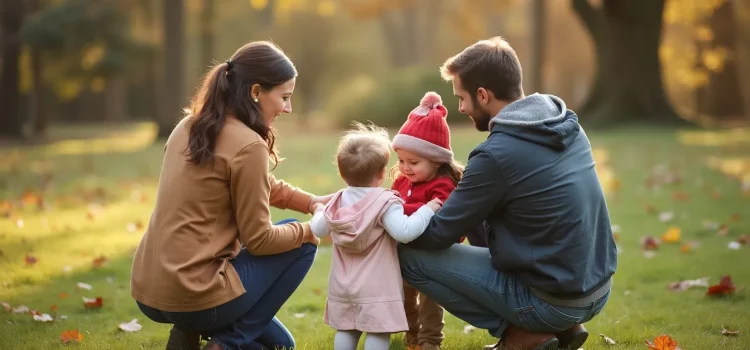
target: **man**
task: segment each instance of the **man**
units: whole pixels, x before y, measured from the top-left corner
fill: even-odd
[[[497,37],[478,42],[446,61],[441,70],[444,79],[452,81],[454,93],[459,100],[459,112],[469,115],[478,131],[490,131],[489,137],[471,152],[463,178],[431,222],[422,236],[405,246],[399,246],[402,275],[405,281],[434,300],[455,316],[502,339],[490,349],[578,349],[589,336],[582,324],[597,315],[607,302],[617,263],[616,248],[612,235],[606,202],[595,168],[590,144],[574,112],[567,110],[564,101],[552,95],[523,95],[521,66],[514,51],[506,41]],[[490,226],[487,248],[452,244],[485,220]]]

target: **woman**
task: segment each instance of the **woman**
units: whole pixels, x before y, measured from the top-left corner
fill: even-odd
[[[278,163],[272,126],[279,114],[292,112],[291,101],[297,74],[291,61],[278,47],[268,42],[253,42],[242,47],[227,62],[215,66],[205,77],[190,106],[189,115],[176,126],[166,143],[156,202],[148,227],[136,251],[132,268],[131,293],[143,313],[155,322],[174,324],[166,349],[199,349],[201,334],[212,338],[205,349],[256,349],[294,346],[294,339],[275,315],[299,285],[312,265],[319,240],[312,234],[309,224],[290,220],[272,226],[270,219],[270,206],[309,214],[331,198],[313,196],[276,178],[269,173],[269,162]]]

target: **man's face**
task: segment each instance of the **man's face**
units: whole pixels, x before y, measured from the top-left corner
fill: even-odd
[[[468,91],[464,89],[459,76],[454,76],[452,80],[454,94],[459,100],[459,111],[461,114],[468,115],[473,122],[477,131],[489,131],[489,123],[493,116],[474,98],[472,98]]]

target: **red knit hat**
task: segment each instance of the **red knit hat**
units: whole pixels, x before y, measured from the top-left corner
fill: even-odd
[[[411,111],[407,119],[393,140],[392,145],[394,150],[401,149],[409,151],[438,163],[450,163],[453,159],[453,154],[450,144],[450,131],[446,119],[448,113],[447,109],[443,106],[441,97],[436,93],[431,91],[426,93],[424,97],[422,98],[418,107]]]

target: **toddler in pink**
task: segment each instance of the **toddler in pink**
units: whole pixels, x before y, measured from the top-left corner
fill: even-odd
[[[442,203],[439,199],[428,202],[410,216],[404,214],[403,201],[397,193],[381,187],[386,175],[386,168],[389,162],[391,145],[387,131],[373,126],[367,127],[357,123],[355,129],[348,132],[340,141],[336,156],[339,174],[348,186],[336,193],[325,207],[319,206],[311,222],[312,232],[320,238],[330,234],[333,244],[332,258],[324,322],[337,331],[334,342],[334,350],[355,350],[363,331],[367,333],[364,346],[365,350],[388,350],[390,341],[390,334],[409,330],[404,307],[403,285],[396,248],[397,242],[407,243],[420,236]]]

